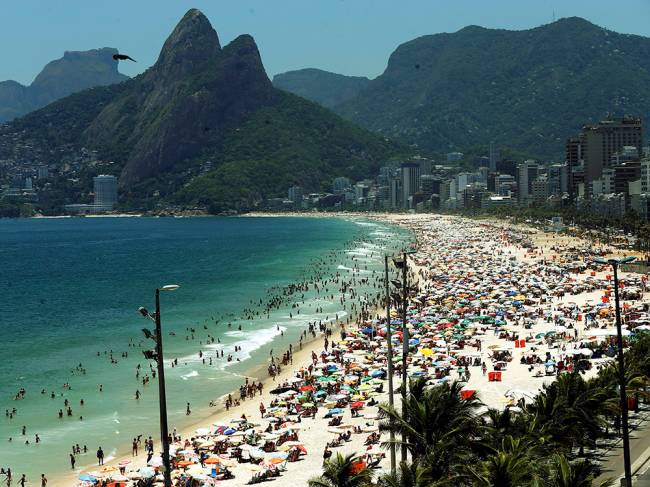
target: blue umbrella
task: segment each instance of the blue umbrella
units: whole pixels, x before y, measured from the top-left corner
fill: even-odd
[[[141,475],[145,478],[150,478],[155,476],[155,471],[153,468],[149,467],[144,467],[139,470],[139,471]]]
[[[382,377],[386,376],[386,371],[382,369],[380,369],[372,372],[371,375],[374,378]]]
[[[87,474],[83,474],[79,476],[79,480],[84,481],[90,482],[94,482],[98,479],[95,479],[97,478]]]
[[[550,361],[550,360],[545,363],[546,366],[553,366],[557,364],[553,361]]]
[[[236,430],[232,428],[228,428],[222,433],[227,436],[234,434],[237,430]]]

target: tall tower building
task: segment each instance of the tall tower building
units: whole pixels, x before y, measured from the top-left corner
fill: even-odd
[[[636,148],[638,159],[642,154],[642,123],[640,118],[629,117],[609,118],[595,125],[585,126],[582,131],[584,164],[585,172],[585,188],[589,187],[591,182],[601,177],[603,169],[612,167],[612,156],[622,150],[624,146],[632,146]]]
[[[94,194],[94,205],[98,211],[108,211],[112,210],[117,202],[117,179],[115,176],[107,175],[99,175],[93,178]]]
[[[537,177],[538,170],[538,166],[536,162],[532,160],[526,160],[518,166],[518,195],[520,204],[527,204],[528,200],[532,197],[532,193],[533,183]]]
[[[409,197],[414,195],[420,188],[420,166],[418,163],[408,162],[401,165],[401,175],[402,197],[402,208],[409,209]]]

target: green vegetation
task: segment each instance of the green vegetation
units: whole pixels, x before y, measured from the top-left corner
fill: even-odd
[[[579,18],[569,18],[529,30],[511,31],[470,26],[455,33],[424,36],[402,44],[391,54],[386,70],[354,98],[336,108],[345,117],[365,127],[433,151],[447,152],[493,141],[499,146],[508,146],[541,157],[562,157],[566,138],[578,132],[584,124],[602,119],[608,113],[635,114],[647,119],[650,114],[650,96],[646,87],[650,84],[650,39],[608,31]]]
[[[308,68],[275,75],[272,81],[275,87],[313,101],[327,108],[332,109],[358,95],[371,81],[365,77],[346,76],[312,68]]]
[[[177,202],[187,204],[211,205],[215,211],[227,209],[244,209],[265,198],[285,196],[287,188],[294,184],[302,185],[307,191],[319,191],[323,181],[330,181],[337,176],[346,176],[356,180],[376,174],[381,163],[407,149],[396,144],[382,139],[341,119],[330,112],[312,103],[290,94],[284,94],[277,105],[260,109],[251,117],[224,137],[223,143],[215,149],[207,150],[200,158],[204,160],[220,161],[217,168],[206,175],[195,179],[175,197]]]
[[[614,431],[620,413],[617,390],[617,364],[611,363],[600,370],[594,379],[585,379],[580,372],[563,373],[552,383],[544,387],[532,402],[515,411],[511,409],[479,411],[482,404],[479,397],[460,399],[461,385],[456,381],[426,388],[424,378],[411,381],[403,412],[386,404],[380,405],[380,431],[395,433],[395,444],[398,450],[405,444],[412,462],[402,463],[396,473],[382,475],[373,481],[351,484],[345,483],[351,478],[348,463],[355,459],[339,457],[325,464],[323,476],[311,480],[310,486],[334,486],[357,485],[385,487],[432,487],[453,485],[459,487],[580,487],[613,485],[611,482],[595,483],[600,470],[584,452],[584,447],[595,447],[598,441],[610,436],[609,431]],[[645,397],[650,367],[650,334],[640,334],[632,343],[625,355],[628,394]]]

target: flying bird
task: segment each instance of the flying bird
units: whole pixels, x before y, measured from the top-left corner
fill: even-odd
[[[119,54],[113,54],[113,56],[112,56],[114,60],[119,61],[132,60],[130,61],[136,62],[135,59],[134,59],[127,55],[117,53]]]

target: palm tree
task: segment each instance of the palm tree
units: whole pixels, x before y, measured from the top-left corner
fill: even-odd
[[[378,487],[430,487],[432,482],[429,470],[419,462],[409,463],[405,462],[401,462],[399,466],[399,470],[393,474],[387,474],[379,478],[377,484]]]
[[[475,487],[519,487],[539,485],[540,479],[538,472],[541,453],[538,449],[540,447],[533,442],[507,436],[502,442],[501,448],[492,452],[485,460],[476,465],[467,465],[461,468],[462,475]]]
[[[543,434],[548,434],[550,440],[557,446],[569,450],[575,446],[582,447],[589,444],[593,445],[598,437],[602,436],[605,423],[604,414],[611,413],[614,406],[612,389],[603,387],[599,380],[585,380],[578,371],[571,374],[562,374],[552,383],[544,388],[536,397],[534,402],[525,408],[527,414],[533,415]]]
[[[564,455],[557,454],[552,457],[548,467],[548,474],[544,483],[545,487],[590,487],[594,486],[594,480],[598,473],[597,467],[586,459],[571,464]],[[607,480],[598,484],[599,487],[605,487],[613,484],[612,480]]]
[[[355,454],[351,454],[344,456],[337,452],[335,459],[326,461],[324,465],[322,474],[318,477],[314,477],[308,481],[309,487],[363,487],[369,484],[372,476],[370,472],[367,468],[357,471],[355,467],[360,460]]]
[[[457,382],[448,383],[425,389],[425,379],[411,380],[409,393],[404,403],[404,414],[387,404],[379,405],[380,431],[393,431],[396,435],[395,444],[400,445],[405,444],[412,458],[419,459],[421,464],[430,470],[431,477],[435,480],[448,476],[451,466],[459,463],[470,454],[470,445],[473,440],[479,438],[481,430],[481,423],[477,414],[477,410],[481,403],[477,398],[461,399],[460,395],[461,385]]]

